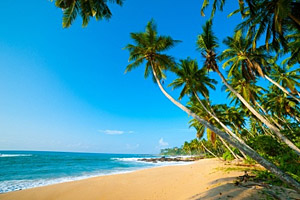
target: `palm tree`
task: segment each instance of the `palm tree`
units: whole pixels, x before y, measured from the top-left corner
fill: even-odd
[[[213,17],[216,11],[216,9],[218,9],[222,11],[225,4],[226,0],[213,0],[211,15],[211,19]],[[246,1],[242,0],[238,0],[239,5],[240,9],[237,11],[240,11],[243,16],[244,14],[244,4],[247,3],[251,10],[253,9],[254,5],[252,0],[244,0]],[[210,1],[211,0],[204,0],[201,9],[201,15],[204,16],[205,16],[204,11],[209,5]]]
[[[208,142],[209,140],[212,144],[215,143],[215,133],[211,132],[210,129],[208,129],[206,130],[205,126],[204,126],[197,121],[198,120],[193,119],[189,121],[190,125],[190,127],[194,127],[195,128],[197,132],[196,136],[199,140],[201,145],[203,148],[203,149],[216,158],[222,160],[221,158],[216,155],[211,151],[207,148],[203,142],[202,138],[203,138],[205,130],[208,132],[212,133],[211,134],[207,134]]]
[[[273,46],[278,51],[280,43],[283,47],[287,47],[286,40],[284,37],[290,30],[300,30],[300,17],[299,12],[300,6],[300,2],[293,0],[238,0],[239,5],[239,9],[232,12],[229,16],[240,12],[243,18],[246,18],[246,20],[237,26],[237,30],[243,30],[248,32],[248,36],[254,36],[252,44],[254,49],[256,48],[256,43],[264,33],[265,36],[265,42],[268,49],[271,38]],[[211,15],[211,19],[214,15],[217,8],[222,11],[226,1],[224,0],[213,0]],[[210,2],[209,0],[204,0],[202,5],[201,12],[202,16],[204,16],[204,11],[208,6]],[[245,9],[245,1],[248,7]]]
[[[151,72],[155,80],[163,94],[174,104],[189,115],[193,117],[207,128],[211,129],[214,132],[228,142],[228,143],[242,151],[247,155],[255,160],[260,164],[275,174],[283,181],[289,185],[293,187],[298,191],[300,191],[300,185],[298,182],[282,171],[275,165],[264,158],[252,149],[246,146],[231,136],[223,132],[200,117],[198,116],[189,109],[176,100],[170,95],[166,92],[162,85],[160,81],[163,76],[164,78],[163,70],[171,66],[174,66],[173,59],[169,56],[162,53],[175,45],[178,41],[174,40],[168,36],[158,36],[153,20],[147,24],[145,32],[135,33],[131,33],[131,37],[134,41],[135,44],[130,44],[125,47],[130,52],[129,61],[133,63],[127,65],[126,72],[130,71],[135,68],[146,62],[146,67],[145,72],[146,78]]]
[[[200,92],[203,96],[207,96],[209,95],[209,91],[207,87],[208,87],[214,90],[215,88],[215,84],[217,84],[217,81],[208,77],[206,68],[199,69],[197,61],[190,58],[187,58],[179,61],[181,62],[171,69],[179,77],[173,81],[169,86],[172,86],[174,90],[175,89],[183,86],[183,88],[180,94],[179,98],[180,100],[186,95],[193,95],[197,92]]]
[[[294,66],[283,66],[281,67],[277,65],[274,65],[272,68],[270,75],[276,84],[275,85],[277,84],[281,87],[277,87],[279,88],[285,93],[290,96],[298,102],[299,102],[299,99],[292,96],[285,88],[288,88],[291,92],[293,94],[298,94],[298,96],[300,96],[298,91],[296,87],[300,87],[300,82],[299,84],[300,78],[300,69],[298,68],[293,70],[289,70]]]
[[[250,81],[248,81],[242,77],[242,75],[238,72],[232,76],[230,80],[230,84],[238,93],[242,95],[242,97],[252,104],[253,106],[257,106],[263,116],[270,120],[281,130],[283,130],[283,128],[278,124],[276,120],[272,118],[264,108],[263,105],[262,107],[258,101],[258,99],[261,103],[261,96],[264,94],[262,93],[268,91],[261,87],[256,85],[256,80]],[[235,101],[235,104],[241,103],[240,102],[236,96],[229,90],[229,97],[232,98],[232,102]],[[252,112],[248,114],[252,115]]]
[[[254,49],[256,48],[256,44],[261,36],[265,35],[265,43],[268,49],[270,39],[274,49],[279,50],[280,45],[287,49],[287,42],[285,37],[289,32],[291,30],[300,30],[300,14],[299,16],[300,2],[293,0],[258,0],[256,1],[252,1],[254,5],[255,9],[254,9],[246,15],[246,20],[236,27],[237,29],[247,31],[249,37],[253,36],[252,44]]]
[[[242,34],[240,30],[232,37],[228,37],[223,41],[229,48],[223,51],[219,58],[222,60],[226,60],[223,66],[224,68],[230,65],[228,76],[230,77],[236,71],[240,71],[246,80],[253,80],[256,78],[256,74],[258,74],[262,77],[265,78],[284,92],[293,98],[300,103],[300,99],[293,95],[295,87],[295,80],[293,83],[288,85],[292,87],[292,93],[288,92],[285,88],[268,76],[267,73],[271,68],[272,64],[272,69],[276,67],[278,70],[274,61],[271,56],[266,53],[265,48],[261,47],[256,49],[253,49],[251,44],[253,40],[250,38],[246,39]],[[284,75],[279,74],[283,77]],[[286,78],[284,81],[287,82]]]
[[[266,90],[262,87],[256,85],[256,80],[248,81],[245,79],[243,77],[239,72],[235,73],[234,74],[229,80],[230,85],[248,102],[254,105],[259,105],[258,100],[263,93],[264,92],[266,92]],[[240,103],[239,99],[236,97],[234,93],[227,89],[227,90],[229,93],[229,95],[228,95],[232,100],[231,102],[235,101],[235,105],[236,104]]]
[[[286,35],[287,40],[289,40],[288,46],[288,50],[284,53],[291,53],[291,55],[287,60],[289,65],[293,65],[297,63],[299,63],[300,65],[300,30],[299,32],[298,30],[294,32],[287,36]]]
[[[214,126],[221,127],[225,126],[229,132],[225,131],[230,135],[233,136],[241,142],[243,143],[243,141],[241,140],[232,133],[230,129],[229,129],[213,114],[209,111],[208,111],[206,107],[208,103],[203,100],[197,99],[197,101],[196,102],[195,98],[191,98],[191,102],[188,102],[189,105],[191,110],[199,116]],[[216,133],[210,129],[201,124],[197,121],[197,120],[193,119],[188,123],[190,123],[190,127],[194,127],[197,131],[197,138],[201,139],[202,138],[205,131],[206,131],[208,140],[211,141],[212,144],[216,145],[217,137]],[[233,152],[232,150],[223,139],[219,136],[219,138],[222,143],[230,152],[236,159],[241,159],[241,157]],[[246,157],[247,156],[242,153],[245,159]]]
[[[189,58],[184,60],[180,60],[180,63],[171,70],[177,74],[178,78],[173,81],[169,86],[173,86],[173,89],[183,87],[182,91],[181,91],[179,99],[182,99],[186,95],[190,95],[195,96],[201,106],[206,112],[210,116],[218,122],[225,130],[229,134],[242,142],[231,130],[216,117],[212,112],[207,109],[207,108],[202,102],[200,98],[196,92],[200,92],[204,97],[207,97],[209,92],[206,86],[210,87],[211,89],[215,89],[214,84],[218,83],[214,79],[210,79],[207,74],[207,69],[203,68],[199,70],[198,65],[196,60],[192,60]],[[233,155],[235,158],[239,158],[230,148],[221,137],[221,140],[223,143]],[[209,103],[209,101],[206,102]]]
[[[183,146],[183,150],[190,155],[192,155],[192,152],[190,143],[189,143],[186,141],[185,141]]]
[[[107,19],[111,18],[112,14],[107,4],[107,0],[55,0],[55,5],[63,10],[63,20],[62,24],[64,28],[66,28],[70,27],[73,22],[76,18],[78,14],[80,14],[83,20],[82,25],[83,27],[87,26],[89,21],[91,17],[95,17],[97,21],[98,20]],[[124,0],[110,0],[109,3],[114,3],[121,6],[123,4]]]
[[[210,69],[218,73],[226,87],[236,96],[252,114],[262,122],[271,130],[277,135],[277,137],[283,141],[292,149],[299,155],[300,155],[300,149],[291,142],[290,140],[280,133],[280,131],[277,127],[272,124],[264,117],[255,110],[237,91],[233,89],[233,88],[227,81],[223,75],[219,70],[216,60],[216,53],[215,53],[217,46],[218,48],[217,39],[212,30],[212,23],[211,21],[207,21],[205,25],[203,27],[203,32],[202,34],[198,36],[197,45],[198,45],[198,49],[205,58],[205,65],[208,70]]]
[[[290,98],[286,98],[286,95],[278,90],[274,89],[271,93],[266,94],[265,102],[266,111],[271,113],[274,117],[275,113],[280,118],[289,116],[296,120],[299,124],[300,122],[300,118],[297,116],[300,116],[300,108],[297,104],[294,99]]]

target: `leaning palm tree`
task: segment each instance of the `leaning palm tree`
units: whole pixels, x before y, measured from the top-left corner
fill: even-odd
[[[272,78],[280,87],[277,88],[279,88],[285,93],[290,96],[298,102],[299,102],[298,99],[296,99],[292,96],[290,94],[286,89],[287,88],[290,90],[293,95],[298,95],[300,98],[300,94],[298,90],[297,91],[297,86],[299,89],[300,85],[300,69],[298,68],[291,70],[293,66],[294,65],[289,66],[285,66],[283,65],[282,67],[277,65],[273,65],[270,75]]]
[[[293,82],[294,84],[288,84],[291,88],[291,93],[278,83],[268,76],[268,71],[270,71],[272,65],[273,72],[275,70],[275,60],[271,56],[267,54],[264,47],[262,47],[255,49],[252,48],[252,38],[244,38],[240,30],[232,37],[227,37],[223,42],[228,48],[222,52],[219,58],[222,60],[226,60],[223,65],[224,68],[230,65],[228,76],[230,77],[236,71],[240,71],[243,76],[246,80],[254,80],[257,74],[262,77],[266,79],[277,87],[300,103],[300,99],[293,94],[294,92],[295,81]],[[284,78],[284,83],[291,82]]]
[[[256,84],[256,80],[247,81],[239,72],[235,72],[233,76],[232,75],[228,81],[229,83],[245,100],[253,105],[259,105],[258,101],[261,95],[263,95],[263,93],[267,91],[267,90],[260,86],[257,86]],[[236,97],[234,93],[227,89],[227,90],[229,93],[228,98],[229,96],[232,100],[231,103],[234,102],[236,104],[240,103],[239,99]]]
[[[215,72],[221,77],[222,81],[226,86],[243,104],[254,116],[262,122],[271,130],[276,134],[278,138],[284,142],[299,155],[300,155],[300,149],[291,142],[290,140],[280,133],[280,131],[277,127],[272,124],[264,117],[258,112],[229,84],[223,75],[220,71],[216,60],[216,49],[218,46],[217,39],[214,34],[212,30],[212,23],[211,21],[207,21],[205,25],[203,27],[203,33],[198,36],[197,45],[198,45],[198,49],[204,57],[205,59],[205,65],[208,70],[211,70]]]
[[[294,0],[258,0],[254,1],[255,9],[254,9],[246,15],[246,19],[242,23],[237,26],[237,29],[247,31],[247,36],[253,36],[252,44],[254,49],[256,48],[256,44],[259,39],[263,36],[265,36],[265,43],[268,49],[269,44],[271,43],[273,47],[278,51],[281,45],[285,48],[287,48],[287,42],[285,36],[292,30],[300,30],[300,17],[299,13],[300,3]]]
[[[285,38],[286,34],[288,34],[290,30],[300,30],[300,16],[299,12],[300,6],[300,2],[293,0],[238,0],[239,5],[239,9],[232,12],[229,16],[237,13],[241,13],[242,17],[246,19],[243,22],[237,26],[237,29],[247,31],[248,36],[253,35],[254,37],[252,42],[254,50],[256,46],[256,42],[260,39],[261,36],[265,35],[265,42],[267,47],[269,46],[270,40],[276,50],[279,50],[280,45],[287,47],[287,42]],[[217,9],[222,11],[225,4],[226,0],[213,0],[212,6],[211,17],[213,17]],[[201,9],[201,13],[204,17],[204,11],[208,6],[210,4],[210,0],[204,0]],[[245,9],[245,5],[248,6]]]
[[[211,151],[209,149],[203,142],[203,138],[205,130],[207,133],[207,142],[213,143],[212,144],[216,142],[215,139],[216,141],[215,133],[211,132],[211,130],[210,129],[206,129],[204,125],[200,124],[197,120],[193,119],[189,121],[190,125],[190,127],[194,127],[195,128],[197,132],[196,136],[204,150],[206,151],[213,156],[221,160],[223,160]]]
[[[285,60],[289,62],[288,63],[289,65],[293,65],[297,63],[299,63],[300,65],[300,31],[298,30],[296,31],[291,33],[290,35],[286,36],[287,40],[289,40],[288,47],[288,51],[287,49],[286,53],[291,53],[290,57],[289,57]]]
[[[191,102],[188,102],[189,108],[191,110],[199,116],[214,126],[218,127],[219,128],[225,127],[226,133],[234,137],[241,142],[244,143],[244,142],[234,135],[234,133],[223,124],[220,119],[213,114],[206,108],[208,103],[203,100],[201,100],[198,98],[191,98]],[[215,132],[210,129],[205,127],[205,126],[194,119],[193,119],[188,123],[190,123],[190,127],[194,127],[197,131],[197,136],[200,140],[202,138],[205,131],[206,131],[207,137],[209,141],[211,141],[212,144],[216,144],[217,136]],[[222,143],[230,152],[236,159],[242,159],[241,157],[232,151],[232,150],[223,139],[219,136],[219,138]],[[246,155],[242,155],[245,157],[246,159]]]
[[[173,89],[183,87],[183,88],[178,99],[182,99],[185,95],[190,96],[188,95],[195,96],[197,100],[201,106],[209,116],[216,120],[216,122],[220,124],[223,129],[229,134],[242,142],[244,142],[237,137],[236,137],[234,133],[223,123],[218,118],[211,110],[211,106],[209,104],[210,110],[203,104],[198,94],[199,91],[204,97],[207,97],[209,92],[207,86],[211,88],[211,89],[215,89],[214,84],[218,83],[213,79],[209,79],[206,68],[198,69],[198,65],[196,60],[192,60],[188,58],[184,60],[180,60],[180,63],[171,70],[177,74],[178,78],[173,81],[169,86],[173,86]],[[232,154],[236,159],[240,157],[234,153],[221,137],[221,141]],[[209,101],[206,102],[209,103]]]
[[[210,129],[225,140],[230,144],[240,150],[266,168],[275,174],[283,181],[294,188],[298,191],[300,191],[300,183],[299,183],[291,177],[282,171],[275,165],[264,158],[252,149],[246,146],[231,136],[220,130],[192,112],[192,111],[177,101],[169,94],[165,90],[160,82],[163,77],[165,77],[163,70],[171,66],[174,66],[173,59],[174,58],[162,53],[175,45],[178,41],[174,40],[168,36],[159,36],[157,33],[155,24],[154,24],[153,20],[147,24],[145,32],[131,33],[131,37],[134,41],[135,44],[129,44],[124,48],[128,50],[130,54],[129,58],[129,62],[133,62],[126,67],[126,72],[128,72],[144,63],[146,67],[145,72],[146,78],[151,72],[154,79],[158,85],[163,94],[174,104],[189,115],[194,118],[206,127]]]
[[[286,98],[286,95],[277,89],[277,91],[276,88],[270,93],[265,95],[265,103],[266,111],[271,113],[274,117],[275,113],[278,117],[285,117],[283,118],[289,117],[293,119],[298,123],[300,123],[300,117],[299,119],[300,113],[300,108],[295,100],[291,98]]]
[[[83,27],[87,26],[91,17],[95,17],[96,20],[108,19],[111,18],[112,14],[107,4],[107,0],[55,0],[55,5],[63,10],[63,15],[62,24],[64,28],[66,28],[70,27],[73,22],[76,18],[79,13],[82,18],[82,25]],[[109,0],[110,3],[114,3],[121,6],[122,5],[124,0]]]

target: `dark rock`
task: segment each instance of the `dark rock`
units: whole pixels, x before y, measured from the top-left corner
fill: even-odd
[[[157,163],[158,161],[161,162],[190,162],[195,161],[201,159],[201,157],[180,157],[170,158],[163,156],[160,158],[146,158],[138,159],[138,161],[149,162]]]

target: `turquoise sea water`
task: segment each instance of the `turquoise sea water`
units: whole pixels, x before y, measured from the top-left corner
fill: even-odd
[[[182,163],[167,162],[161,163],[152,163],[136,161],[140,158],[145,158],[158,157],[154,155],[128,154],[112,154],[90,153],[49,152],[27,151],[0,151],[0,193],[24,189],[41,186],[93,177],[97,176],[129,172],[145,168],[165,165],[184,164]]]

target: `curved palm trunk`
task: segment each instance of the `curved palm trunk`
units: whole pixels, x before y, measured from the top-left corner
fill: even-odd
[[[241,139],[236,136],[227,126],[220,121],[218,117],[216,117],[215,113],[210,112],[205,106],[202,102],[198,95],[194,90],[193,92],[197,99],[200,104],[208,114],[214,118],[225,130],[228,134],[234,137],[241,142],[244,143]],[[236,159],[241,159],[241,157],[237,156],[224,141],[221,137],[221,141],[225,146],[231,153]],[[212,108],[211,109],[212,111]]]
[[[221,159],[213,153],[206,147],[205,146],[201,140],[200,142],[201,144],[205,150],[215,157],[223,161],[222,159]]]
[[[295,188],[296,191],[300,192],[300,183],[299,183],[287,174],[282,171],[276,166],[272,163],[271,163],[256,152],[252,149],[246,146],[234,138],[228,135],[227,133],[223,132],[217,128],[201,118],[177,101],[165,91],[161,84],[159,79],[158,78],[152,63],[151,67],[154,77],[160,89],[165,96],[174,104],[189,115],[193,117],[207,128],[211,129],[213,131],[218,135],[228,142],[228,143],[242,151],[247,155],[258,162],[261,165],[273,173],[280,179],[287,184],[294,188]]]
[[[277,82],[273,80],[269,77],[266,75],[264,75],[265,78],[280,89],[285,93],[290,96],[294,99],[300,103],[300,99],[299,99],[288,91],[278,83]]]
[[[281,134],[279,129],[273,125],[265,118],[256,111],[242,96],[229,85],[225,78],[222,74],[218,69],[214,70],[218,73],[221,78],[223,82],[231,92],[233,92],[239,99],[249,110],[255,116],[262,122],[273,132],[277,135],[277,137],[285,143],[292,149],[296,152],[295,153],[299,155],[300,157],[300,149],[296,146],[287,138],[283,135]]]
[[[234,153],[224,140],[219,136],[219,138],[224,145],[231,153],[235,158],[236,159],[243,159],[241,157]]]
[[[281,130],[283,130],[282,126],[277,122],[270,116],[269,117],[274,124]],[[266,116],[268,115],[265,109],[256,101],[255,102],[255,103],[262,111]]]
[[[295,16],[290,13],[288,15],[294,22],[298,24],[299,27],[300,25],[300,20],[298,20]],[[298,28],[298,31],[299,29],[296,25],[296,28]]]

